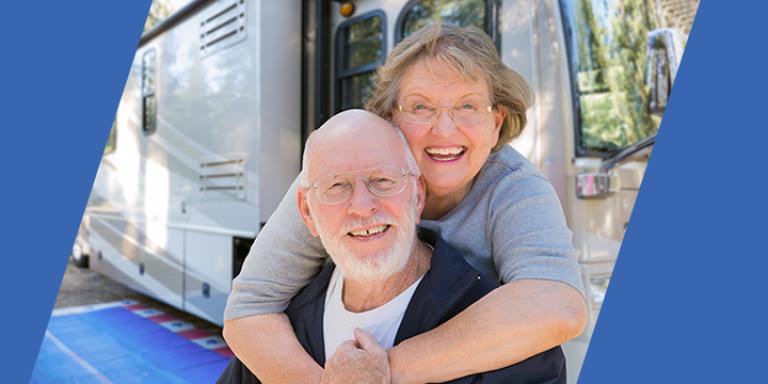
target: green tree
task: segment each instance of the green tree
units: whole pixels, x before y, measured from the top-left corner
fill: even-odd
[[[620,108],[620,115],[623,121],[623,140],[622,145],[627,145],[653,134],[657,129],[657,123],[653,120],[648,112],[649,95],[645,82],[645,70],[647,55],[646,45],[648,32],[656,28],[658,22],[655,17],[654,7],[651,1],[643,0],[624,0],[618,4],[617,16],[613,21],[617,53],[614,59],[614,64],[619,69],[611,87],[617,91],[612,93],[616,99],[615,106]]]
[[[144,27],[143,34],[145,34],[156,26],[175,11],[174,2],[171,0],[154,0],[151,5],[149,11]]]

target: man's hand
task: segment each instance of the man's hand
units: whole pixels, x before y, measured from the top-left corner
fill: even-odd
[[[378,343],[374,337],[368,333],[359,329],[354,329],[355,340],[346,341],[337,348],[332,358],[326,361],[325,369],[322,377],[321,384],[341,384],[345,383],[376,384],[390,384],[390,371],[387,353]]]

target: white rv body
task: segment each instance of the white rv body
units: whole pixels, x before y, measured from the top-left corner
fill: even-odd
[[[189,2],[170,24],[144,37],[135,57],[116,117],[109,150],[103,156],[77,241],[78,252],[89,255],[90,266],[129,286],[220,325],[227,294],[249,245],[299,172],[303,139],[334,111],[346,108],[342,76],[351,78],[375,67],[380,60],[347,72],[341,34],[356,22],[379,17],[384,57],[399,40],[405,13],[420,2],[404,0],[358,0],[352,17],[341,17],[339,2],[324,1],[213,0]],[[534,90],[536,101],[528,114],[528,127],[512,145],[533,162],[550,181],[559,195],[578,250],[591,316],[585,333],[565,346],[570,380],[576,381],[645,170],[649,149],[630,151],[606,168],[606,154],[595,154],[580,147],[575,84],[573,63],[569,62],[568,33],[563,15],[575,15],[571,0],[489,0],[484,3],[489,33],[494,37],[504,62],[521,74]],[[659,7],[676,5],[674,1],[650,2]],[[453,2],[464,7],[467,0]]]
[[[138,49],[116,117],[114,152],[105,154],[97,175],[85,217],[91,266],[130,286],[184,310],[220,324],[226,297],[231,288],[234,238],[254,238],[300,169],[301,121],[298,112],[300,82],[301,6],[292,2],[258,1],[236,2],[214,2]],[[211,54],[200,49],[200,20],[231,4],[238,4],[236,11],[244,13],[242,39]],[[156,67],[157,126],[152,134],[142,132],[142,81],[143,59],[149,51],[155,51]],[[280,19],[268,16],[275,13],[284,14]],[[207,284],[205,298],[202,284]]]

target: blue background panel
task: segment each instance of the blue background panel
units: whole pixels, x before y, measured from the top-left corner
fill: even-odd
[[[3,309],[0,324],[5,339],[2,363],[2,382],[27,383],[40,345],[95,174],[130,67],[150,4],[149,0],[107,1],[13,1],[3,3],[0,54],[0,110],[2,133],[0,137],[0,199],[3,277],[0,281]]]
[[[768,288],[765,282],[768,275],[768,215],[766,191],[768,130],[766,115],[768,109],[765,42],[766,4],[759,2],[740,3],[702,0],[674,88],[622,247],[580,378],[578,383],[727,383],[768,382],[762,369],[766,362],[768,335]]]
[[[765,43],[766,5],[760,2],[702,1],[668,108],[579,382],[590,383],[761,382],[767,337],[765,275],[768,270],[766,187],[766,144],[768,140]],[[2,364],[4,382],[20,383],[28,381],[87,198],[149,6],[149,1],[91,1],[77,2],[8,2],[3,8],[0,109],[3,129],[0,141],[3,277],[0,281],[4,310],[0,319],[7,347]]]

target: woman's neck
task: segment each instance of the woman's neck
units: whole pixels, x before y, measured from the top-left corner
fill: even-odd
[[[461,189],[448,192],[444,192],[427,189],[427,194],[424,209],[421,216],[422,219],[431,220],[436,220],[441,218],[455,208],[468,194],[472,186],[473,182],[467,184]]]

